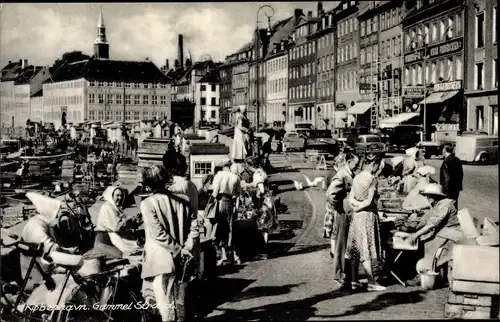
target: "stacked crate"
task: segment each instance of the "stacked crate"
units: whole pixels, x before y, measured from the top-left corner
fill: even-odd
[[[74,180],[74,175],[75,161],[73,160],[64,160],[62,164],[61,180],[65,183],[72,183]]]
[[[499,262],[499,248],[474,245],[456,245],[453,250],[452,277],[447,302],[445,306],[445,317],[449,318],[468,319],[488,319],[493,317],[498,314],[498,301],[500,285]]]

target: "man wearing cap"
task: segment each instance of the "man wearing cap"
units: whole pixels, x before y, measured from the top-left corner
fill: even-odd
[[[457,214],[457,210],[454,205],[454,200],[447,198],[443,191],[442,185],[431,183],[422,189],[421,194],[427,198],[431,207],[419,221],[416,232],[410,235],[407,239],[408,243],[413,244],[418,240],[424,244],[425,253],[423,258],[419,260],[416,267],[418,273],[432,268],[434,257],[439,248],[450,246],[448,239],[439,236],[439,232],[444,228],[459,225]],[[438,266],[443,264],[438,262]]]

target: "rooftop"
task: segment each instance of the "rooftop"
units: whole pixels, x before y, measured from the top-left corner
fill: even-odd
[[[43,69],[43,67],[39,66],[34,66],[30,65],[30,66],[25,67],[15,81],[15,85],[17,85],[28,84],[31,79]],[[45,72],[43,73],[47,72],[49,71],[43,71]]]
[[[190,154],[193,155],[225,155],[229,154],[229,147],[221,143],[193,143],[190,150]]]
[[[219,72],[217,69],[213,69],[209,71],[200,79],[199,83],[211,83],[209,84],[219,83],[220,79]]]
[[[170,78],[164,75],[156,65],[150,61],[127,61],[111,60],[92,59],[64,65],[58,69],[46,83],[67,81],[81,78],[85,78],[86,80],[103,81],[130,82],[141,82],[170,83]]]

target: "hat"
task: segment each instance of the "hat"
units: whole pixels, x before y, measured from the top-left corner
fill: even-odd
[[[100,273],[104,271],[105,261],[105,256],[95,256],[95,258],[84,258],[83,260],[83,264],[79,270],[78,269],[78,274],[83,277],[92,275]]]
[[[48,221],[50,222],[56,219],[57,216],[62,205],[62,201],[60,200],[45,196],[41,194],[33,192],[26,192],[26,196],[33,204],[37,212],[42,216]]]
[[[414,147],[407,149],[405,152],[407,156],[417,157],[416,156],[417,154],[420,150],[418,148]]]
[[[423,176],[429,175],[433,175],[436,173],[436,169],[434,167],[427,165],[420,167],[415,171],[420,175]]]
[[[432,183],[431,183],[427,185],[422,189],[421,195],[426,195],[437,196],[446,197],[446,196],[443,192],[442,186],[438,184]]]
[[[391,157],[390,161],[393,167],[397,167],[396,166],[404,161],[404,157],[400,156],[397,156],[392,158]]]

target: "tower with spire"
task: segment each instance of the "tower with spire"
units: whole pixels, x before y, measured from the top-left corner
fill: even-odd
[[[109,44],[107,43],[106,36],[106,31],[104,23],[103,15],[102,11],[102,7],[101,5],[99,19],[97,27],[97,37],[94,43],[94,56],[95,58],[104,59],[109,59]]]

